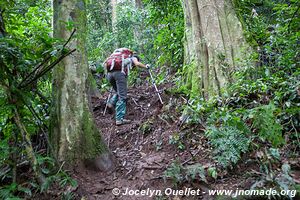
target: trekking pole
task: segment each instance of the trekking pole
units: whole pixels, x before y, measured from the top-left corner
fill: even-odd
[[[156,93],[157,93],[161,104],[163,105],[163,102],[157,87],[156,85],[153,77],[150,69],[148,68],[149,73],[152,81],[152,83],[156,91]]]
[[[108,103],[110,99],[113,89],[112,87],[109,92],[109,95],[106,102],[105,109],[104,110],[103,115],[104,117],[108,106]]]

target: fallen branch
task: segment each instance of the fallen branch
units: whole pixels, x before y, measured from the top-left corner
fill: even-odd
[[[156,176],[158,177],[154,177],[148,180],[153,180],[165,178],[162,176]]]
[[[144,169],[149,170],[163,169],[165,169],[165,167],[157,166],[143,166]]]

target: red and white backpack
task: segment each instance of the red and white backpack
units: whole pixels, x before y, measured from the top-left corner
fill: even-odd
[[[124,65],[124,60],[128,58],[132,57],[133,53],[134,52],[127,48],[121,48],[117,49],[108,57],[104,63],[106,68],[108,72],[113,71],[117,71],[119,70],[124,72],[127,73],[127,70],[125,66]]]

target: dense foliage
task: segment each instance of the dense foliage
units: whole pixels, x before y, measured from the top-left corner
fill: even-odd
[[[190,66],[183,66],[184,57],[183,38],[185,29],[182,5],[180,0],[164,1],[144,0],[142,7],[135,7],[131,1],[122,1],[118,5],[116,30],[112,26],[110,0],[93,1],[88,6],[88,7],[88,39],[86,44],[90,65],[96,66],[98,72],[103,75],[102,63],[116,47],[128,47],[139,53],[143,62],[152,64],[159,74],[155,77],[159,85],[165,81],[175,82],[174,87],[168,91],[187,101],[182,107],[177,105],[177,109],[190,127],[202,125],[203,129],[196,133],[206,138],[212,150],[213,166],[208,167],[207,174],[217,180],[219,172],[233,169],[245,159],[253,159],[260,167],[260,176],[252,188],[273,186],[277,188],[293,188],[295,184],[289,175],[289,165],[281,162],[284,155],[286,159],[299,157],[300,147],[300,54],[300,33],[299,0],[252,0],[234,1],[236,12],[243,26],[245,36],[252,49],[251,56],[247,58],[234,74],[234,81],[219,95],[207,100],[202,99],[177,83],[181,83]],[[0,2],[0,105],[0,181],[0,198],[12,198],[16,196],[31,198],[36,193],[46,191],[54,181],[60,186],[77,185],[66,173],[56,166],[55,160],[51,155],[51,146],[48,142],[49,109],[51,105],[51,73],[46,73],[70,51],[65,49],[64,42],[52,38],[51,20],[52,16],[50,0],[5,0]],[[176,184],[197,179],[206,182],[206,172],[199,163],[185,168],[182,163],[175,162],[164,172],[164,177],[172,180]],[[29,175],[35,173],[44,178],[43,184],[39,185],[39,180],[33,180],[30,176],[19,173],[26,171],[31,161],[28,147],[32,147],[36,163]],[[174,145],[180,150],[187,148],[184,134],[175,132],[168,143]],[[100,80],[99,87],[107,87]],[[144,133],[148,127],[139,127]],[[66,193],[67,199],[71,195]],[[169,72],[173,72],[172,77]]]
[[[11,198],[18,199],[16,196],[29,198],[40,192],[48,189],[52,182],[57,181],[64,181],[61,185],[66,184],[73,181],[62,171],[57,171],[55,162],[51,155],[51,146],[48,142],[48,132],[49,116],[51,100],[51,76],[47,74],[65,55],[66,52],[60,42],[52,38],[51,18],[52,19],[51,3],[47,0],[40,1],[26,0],[15,0],[13,1],[1,1],[0,6],[1,21],[0,52],[0,70],[1,78],[0,83],[1,87],[0,92],[0,137],[1,141],[0,146],[1,151],[0,178],[1,182],[0,187],[0,199],[7,199]],[[28,166],[32,166],[33,172],[26,174]],[[30,177],[34,174],[34,178]]]
[[[262,155],[254,158],[261,166],[261,171],[264,175],[260,181],[260,187],[268,187],[272,184],[281,189],[295,186],[290,177],[284,180],[274,178],[266,182],[271,176],[282,176],[282,171],[275,172],[274,166],[269,162],[274,162],[280,165],[278,160],[262,162],[267,157],[277,157],[280,161],[283,157],[294,158],[299,157],[300,143],[300,109],[300,80],[299,53],[300,43],[299,39],[300,27],[299,9],[300,5],[298,1],[266,1],[246,0],[244,1],[235,1],[236,11],[243,25],[245,37],[253,49],[250,59],[244,60],[244,64],[235,74],[234,81],[222,94],[207,101],[196,99],[187,90],[178,90],[191,97],[183,111],[183,115],[189,115],[189,123],[206,122],[206,135],[214,151],[216,165],[222,168],[232,168],[241,160],[245,152],[262,151]],[[253,187],[257,187],[256,183]]]
[[[169,67],[177,69],[182,66],[183,62],[183,45],[182,40],[184,33],[184,18],[182,6],[180,1],[166,1],[168,0],[161,1],[145,0],[144,2],[148,5],[147,8],[149,11],[149,18],[147,22],[148,27],[155,27],[155,33],[153,34],[154,40],[153,44],[154,44],[153,48],[159,53],[155,53],[158,57],[156,58],[158,66],[164,65],[167,67]]]
[[[152,1],[148,0],[143,2],[144,6],[140,8],[135,6],[131,1],[123,1],[118,4],[117,11],[116,33],[113,33],[111,18],[111,8],[109,5],[108,1],[98,1],[89,5],[89,42],[88,46],[89,50],[89,57],[92,62],[96,62],[98,67],[115,48],[124,47],[130,48],[137,52],[144,62],[157,66],[165,65],[168,67],[172,67],[179,68],[183,62],[183,46],[182,39],[184,32],[184,23],[182,6],[180,1]]]

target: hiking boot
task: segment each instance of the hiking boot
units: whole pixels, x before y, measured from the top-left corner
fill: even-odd
[[[107,106],[107,110],[108,114],[113,114],[114,112],[114,106],[112,104],[108,103]]]
[[[117,120],[116,123],[117,127],[118,126],[126,124],[130,124],[131,122],[131,120],[124,119],[122,120]]]

